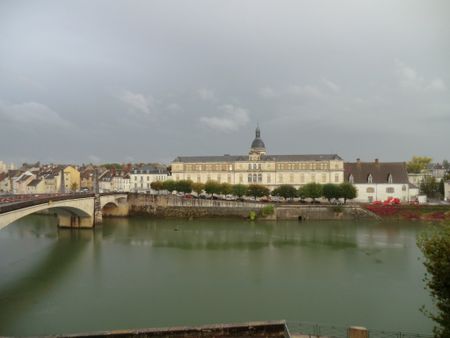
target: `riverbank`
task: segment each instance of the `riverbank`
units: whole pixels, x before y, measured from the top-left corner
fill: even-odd
[[[407,220],[436,221],[450,221],[450,206],[446,205],[386,205],[388,206],[380,205],[362,205],[362,207],[384,219]]]
[[[300,221],[311,220],[334,220],[379,219],[379,216],[357,205],[334,206],[328,205],[279,204],[275,204],[247,201],[243,202],[237,201],[214,200],[204,199],[188,199],[169,195],[128,194],[128,208],[126,211],[128,216],[146,216],[160,218],[176,218],[185,219],[204,218],[225,217],[248,218],[252,215],[261,220],[296,220]],[[113,208],[110,213],[108,210],[104,211],[104,216],[126,216]]]

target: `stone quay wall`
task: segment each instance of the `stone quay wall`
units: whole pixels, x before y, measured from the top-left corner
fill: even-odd
[[[259,219],[274,220],[333,220],[380,219],[377,215],[356,205],[351,205],[338,207],[326,205],[279,204],[275,204],[255,202],[246,202],[215,200],[201,199],[187,199],[172,195],[129,194],[128,199],[128,205],[129,215],[143,215],[167,218],[197,218],[220,217],[232,217],[247,218],[250,212],[253,211],[260,215],[261,209],[269,205],[274,205],[274,212],[272,215],[264,216],[259,215]]]

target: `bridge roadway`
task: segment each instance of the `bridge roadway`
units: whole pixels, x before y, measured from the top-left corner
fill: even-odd
[[[123,193],[113,193],[100,195],[88,194],[47,195],[40,197],[34,197],[27,200],[0,204],[0,229],[21,218],[34,213],[49,210],[57,215],[58,222],[58,226],[62,227],[79,228],[91,228],[102,222],[102,211],[105,206],[116,208],[127,204],[127,194]]]

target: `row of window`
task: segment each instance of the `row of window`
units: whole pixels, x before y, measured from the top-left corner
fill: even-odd
[[[296,175],[290,173],[288,180],[284,182],[284,176],[279,174],[278,179],[278,184],[293,184],[298,183],[302,184],[307,182],[304,174],[299,174],[299,182],[296,181]],[[263,178],[263,174],[253,174],[249,173],[247,177],[247,183],[263,183]],[[327,183],[328,175],[324,173],[319,176],[315,174],[310,174],[310,181],[320,183]],[[207,175],[206,181],[214,180],[220,183],[222,182],[222,176],[220,175],[215,176]],[[264,183],[271,184],[272,182],[272,175],[268,174],[270,175],[266,175],[266,181]],[[340,183],[340,177],[337,173],[334,176],[334,183]],[[228,174],[226,178],[226,183],[232,183],[232,175]],[[242,174],[239,174],[238,181],[240,183],[244,183],[244,178]],[[196,182],[201,182],[201,176],[197,174],[196,178]],[[186,180],[194,180],[190,175],[186,175]],[[179,180],[180,178],[178,174],[175,175],[175,180]]]
[[[281,170],[326,170],[330,169],[329,162],[320,162],[316,163],[312,162],[301,162],[297,163],[276,163],[276,169]],[[200,164],[185,164],[185,171],[233,171],[233,164],[208,164],[204,165]],[[261,170],[263,164],[259,163],[240,164],[235,165],[237,169],[242,170],[248,168],[248,170]],[[335,169],[340,169],[339,164],[335,163]]]
[[[393,187],[386,187],[386,193],[393,193],[395,192],[395,188]],[[373,193],[375,192],[375,188],[371,187],[368,187],[366,190],[367,193]],[[403,185],[402,187],[402,191],[406,191],[406,185]]]

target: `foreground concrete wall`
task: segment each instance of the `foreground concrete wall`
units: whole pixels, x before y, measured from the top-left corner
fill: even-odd
[[[284,321],[275,321],[271,322],[255,322],[240,324],[222,324],[193,327],[181,327],[163,328],[149,329],[131,330],[109,331],[83,334],[63,335],[57,335],[61,338],[65,337],[69,338],[86,337],[100,337],[123,338],[127,337],[144,338],[150,337],[155,338],[167,338],[171,337],[175,338],[214,337],[224,337],[261,338],[280,338],[289,337],[286,329],[286,325]]]

